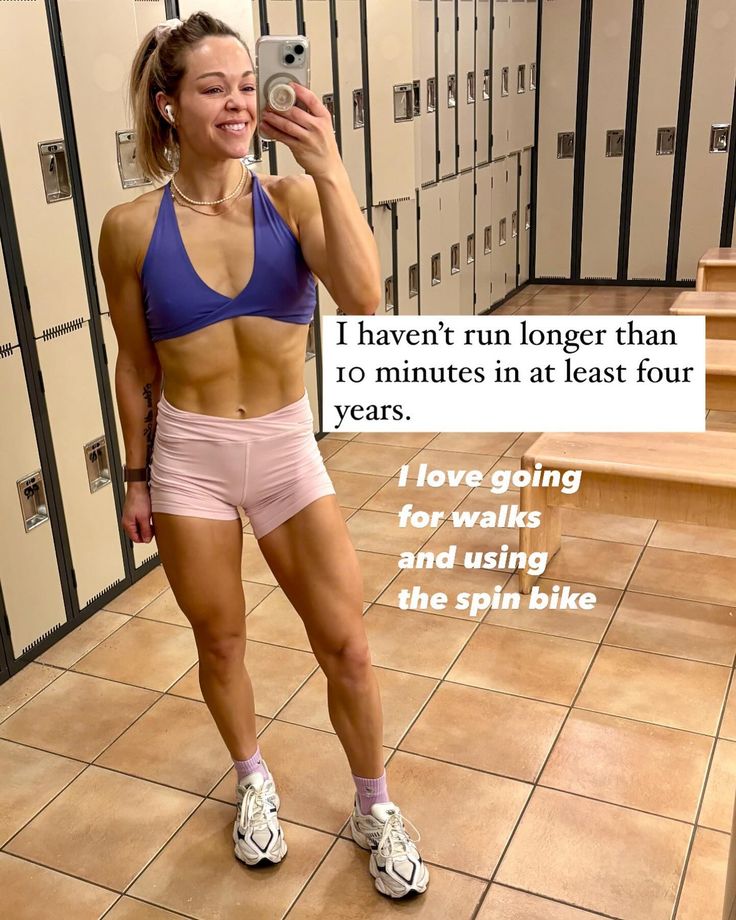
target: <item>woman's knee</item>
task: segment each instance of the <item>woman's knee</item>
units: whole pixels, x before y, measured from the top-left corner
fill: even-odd
[[[333,648],[321,651],[320,657],[322,668],[328,680],[334,680],[341,683],[356,684],[364,682],[370,675],[372,667],[371,655],[367,640],[364,636],[359,638],[348,640]]]
[[[210,629],[195,630],[195,639],[199,653],[200,669],[213,670],[227,670],[234,666],[242,666],[244,662],[246,645],[245,626],[245,620],[243,620],[243,630],[217,632]]]

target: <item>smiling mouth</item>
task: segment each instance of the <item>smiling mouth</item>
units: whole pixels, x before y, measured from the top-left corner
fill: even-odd
[[[238,123],[236,124],[225,124],[217,126],[219,129],[231,134],[235,135],[240,134],[244,132],[246,128],[246,123]]]

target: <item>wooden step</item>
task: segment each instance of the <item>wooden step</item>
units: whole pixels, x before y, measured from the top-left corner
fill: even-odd
[[[706,407],[710,409],[736,411],[736,341],[728,340],[716,340],[706,339]]]
[[[696,279],[696,291],[736,291],[736,248],[714,248],[707,251],[699,261]]]
[[[686,291],[679,295],[677,299],[670,308],[670,312],[675,315],[702,315],[706,317],[706,338],[711,339],[736,339],[736,292],[702,292]]]

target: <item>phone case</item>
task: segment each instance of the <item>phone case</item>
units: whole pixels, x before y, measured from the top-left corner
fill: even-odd
[[[283,76],[283,83],[297,82],[309,89],[310,83],[310,47],[308,38],[304,36],[261,36],[256,43],[256,65],[258,118],[269,106],[266,93],[271,86],[280,82],[279,78]],[[297,55],[294,49],[300,45],[305,49],[302,55]],[[291,53],[295,58],[294,63],[287,63],[286,58]],[[268,136],[261,132],[261,136],[268,140]],[[301,103],[297,102],[300,107],[304,107]]]

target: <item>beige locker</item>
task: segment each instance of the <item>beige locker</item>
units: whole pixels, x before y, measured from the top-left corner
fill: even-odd
[[[491,265],[493,229],[491,209],[491,189],[492,165],[486,164],[477,168],[476,173],[475,242],[475,282],[476,294],[475,313],[480,314],[488,310],[491,305]]]
[[[476,238],[475,233],[475,171],[472,169],[458,175],[459,189],[459,230],[460,302],[459,311],[461,315],[473,316],[474,312]]]
[[[493,4],[492,0],[477,0],[476,5],[477,28],[476,35],[476,51],[475,64],[476,68],[475,87],[476,98],[475,105],[476,161],[478,167],[490,161],[490,136],[491,126],[490,122],[491,106],[491,72],[492,16]]]
[[[421,189],[419,193],[419,251],[420,273],[420,313],[436,315],[446,312],[443,302],[449,274],[448,256],[444,251],[444,235],[441,223],[440,196],[440,183]]]
[[[569,278],[571,264],[572,218],[574,159],[567,141],[571,134],[574,151],[577,101],[578,55],[581,0],[544,0],[541,57],[544,73],[537,90],[539,97],[539,127],[536,193],[536,275],[540,278]]]
[[[258,13],[258,4],[256,0],[215,0],[179,0],[179,18],[184,19],[195,12],[204,11],[224,22],[239,33],[248,46],[252,53],[255,53],[253,48],[255,34],[261,33],[254,33],[254,14]],[[136,5],[144,6],[151,5],[150,0],[137,0]],[[165,14],[159,21],[166,19]]]
[[[165,0],[134,0],[134,5],[137,33],[140,40],[153,28],[168,18],[166,13],[165,4]],[[179,7],[183,10],[186,6],[186,0],[182,0]],[[186,18],[189,13],[180,13],[182,18]]]
[[[438,38],[438,63],[437,108],[439,127],[439,176],[444,179],[457,173],[456,158],[457,137],[456,112],[459,93],[456,56],[455,51],[456,27],[455,0],[437,0]]]
[[[0,275],[0,353],[8,351],[18,345],[18,336],[9,289],[4,271]],[[8,264],[0,240],[0,257],[3,265]]]
[[[672,189],[675,159],[681,67],[686,5],[686,0],[647,0],[644,9],[643,33],[631,212],[628,275],[631,280],[664,280],[666,276]]]
[[[296,4],[295,0],[267,0],[267,9],[269,30],[271,35],[294,35],[299,34]],[[276,174],[281,176],[303,174],[304,170],[297,162],[288,146],[280,142],[275,142],[276,160]]]
[[[367,40],[368,56],[373,204],[377,205],[412,196],[418,184],[416,173],[415,154],[413,61],[407,50],[413,48],[412,6],[408,3],[396,4],[394,0],[372,0],[367,5]]]
[[[417,179],[422,186],[435,183],[438,177],[437,164],[437,139],[436,135],[438,98],[437,77],[435,66],[435,46],[436,40],[434,0],[412,0],[413,24],[413,43],[415,98],[415,165]]]
[[[517,287],[517,281],[519,222],[518,199],[520,154],[515,154],[506,159],[506,203],[505,210],[507,217],[507,244],[503,250],[504,255],[505,289],[505,297]]]
[[[360,0],[335,0],[339,36],[337,44],[338,52],[342,146],[342,156],[361,209],[367,208],[365,141],[365,112],[362,64]]]
[[[530,249],[531,227],[531,175],[532,153],[531,149],[526,149],[520,154],[521,172],[519,178],[519,199],[518,232],[519,238],[518,257],[519,271],[518,284],[522,285],[528,281],[530,276]]]
[[[629,65],[633,0],[597,0],[593,7],[589,77],[581,254],[581,279],[616,279],[618,271],[618,256],[627,106]]]
[[[334,124],[335,96],[333,70],[330,5],[328,0],[303,0],[305,32],[309,38],[311,47],[311,89],[333,114]]]
[[[0,580],[5,610],[8,618],[13,655],[18,658],[40,639],[66,621],[64,598],[61,587],[53,533],[49,518],[49,496],[44,487],[31,409],[28,399],[21,350],[16,348],[11,352],[0,355],[0,387],[4,395],[0,417],[4,432],[3,449],[0,453],[0,540],[3,550],[0,554]],[[2,300],[6,300],[7,290],[3,278],[0,284]]]
[[[695,55],[692,96],[677,273],[677,280],[694,280],[699,259],[708,248],[719,245],[729,145],[735,143],[734,127],[731,123],[736,75],[736,6],[732,0],[700,0]]]
[[[254,38],[251,50],[255,53],[254,48],[255,40],[262,35],[262,30],[260,12],[260,5],[259,0],[251,0],[251,10],[253,33]]]
[[[492,301],[494,305],[505,298],[508,292],[514,288],[516,283],[516,238],[514,234],[514,224],[516,208],[516,175],[518,171],[518,160],[515,155],[506,159],[494,161],[492,165],[493,188],[492,205],[493,246],[492,253]]]
[[[440,220],[443,237],[443,264],[446,268],[447,274],[444,283],[443,300],[443,312],[459,316],[461,309],[461,278],[462,256],[460,201],[461,182],[459,175],[443,180],[440,184]]]
[[[506,157],[510,151],[513,95],[512,88],[515,95],[515,85],[512,79],[512,71],[514,63],[514,53],[512,35],[512,0],[494,0],[493,56],[492,73],[492,102],[491,106],[492,128],[492,158],[496,160]]]
[[[475,165],[475,107],[478,94],[475,64],[475,0],[458,0],[458,75],[457,94],[458,116],[458,171],[463,172]]]
[[[372,209],[372,218],[373,230],[380,261],[383,295],[377,311],[377,316],[396,313],[396,295],[394,281],[393,248],[393,213],[390,205],[380,205]]]
[[[509,75],[509,97],[511,108],[511,119],[509,127],[509,151],[519,151],[534,144],[535,103],[536,99],[536,60],[537,18],[538,10],[536,0],[511,0],[511,19],[512,65]]]
[[[397,250],[398,312],[402,315],[417,315],[419,311],[419,277],[417,205],[416,199],[400,201],[396,203],[397,219]]]

